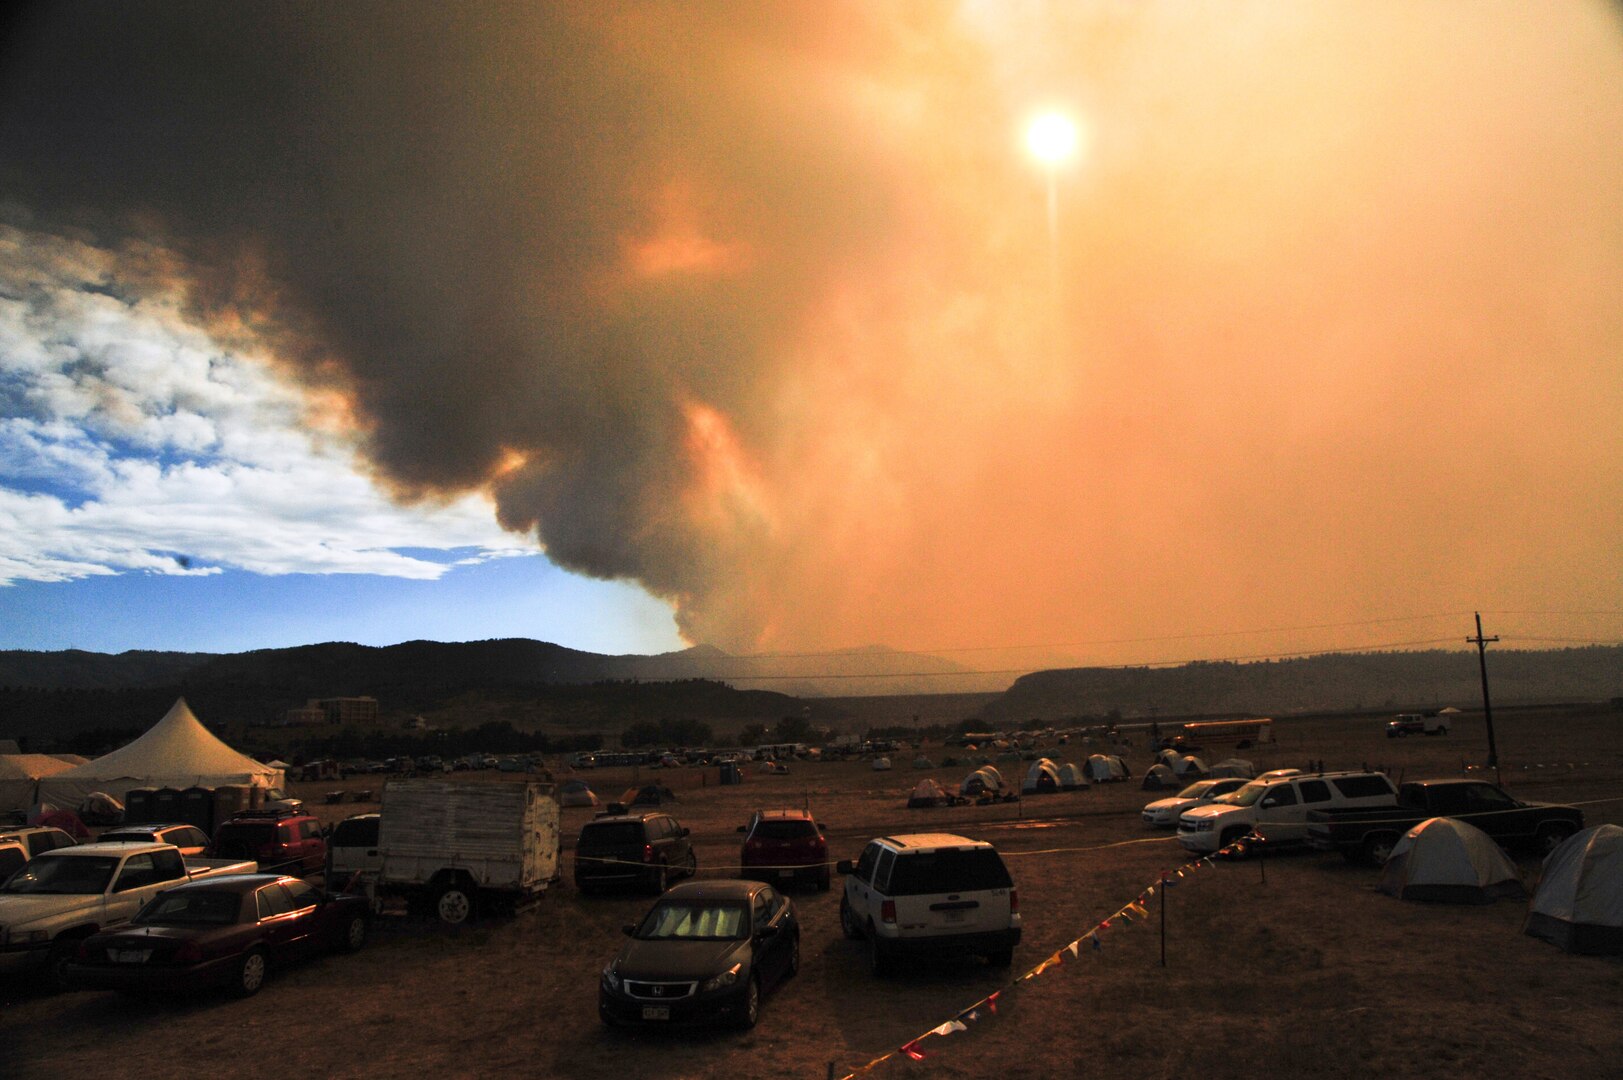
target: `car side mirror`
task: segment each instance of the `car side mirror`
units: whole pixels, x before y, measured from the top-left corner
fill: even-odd
[[[839,860],[836,864],[836,872],[842,875],[848,875],[852,873],[854,868],[852,861],[848,860]]]
[[[780,926],[768,924],[758,929],[756,935],[759,939],[769,939],[778,935],[780,931]]]
[[[635,924],[626,924],[621,927],[623,935],[630,937],[635,935],[636,928]]]

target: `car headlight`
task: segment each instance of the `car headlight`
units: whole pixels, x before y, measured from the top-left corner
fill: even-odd
[[[50,939],[50,933],[45,930],[33,930],[14,935],[14,939],[19,943],[30,944],[47,943]]]
[[[617,961],[612,961],[603,969],[602,976],[603,983],[611,989],[618,991],[621,985],[621,980],[617,972]]]
[[[735,963],[729,969],[718,975],[704,981],[701,987],[701,991],[708,992],[734,985],[737,981],[742,967],[742,963]]]

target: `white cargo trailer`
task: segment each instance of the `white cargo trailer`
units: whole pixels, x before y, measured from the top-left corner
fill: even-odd
[[[495,911],[509,910],[540,895],[559,878],[561,859],[560,809],[551,784],[532,782],[462,782],[447,780],[411,779],[390,781],[383,787],[375,890],[379,897],[404,896],[412,906],[429,911],[448,924],[463,924],[482,908]]]

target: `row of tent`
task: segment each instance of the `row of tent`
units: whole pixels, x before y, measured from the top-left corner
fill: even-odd
[[[1091,755],[1083,764],[1055,762],[1044,757],[1032,763],[1021,786],[1021,794],[1044,794],[1088,789],[1092,784],[1126,780],[1131,774],[1122,758],[1115,755]],[[1012,797],[1013,789],[994,765],[983,764],[965,776],[954,795],[932,778],[923,779],[915,786],[907,805],[911,808],[940,806],[968,799],[999,798]]]
[[[1156,762],[1147,770],[1142,786],[1143,790],[1153,791],[1179,788],[1194,780],[1208,778],[1234,778],[1251,779],[1256,776],[1256,767],[1251,761],[1237,758],[1224,759],[1209,767],[1203,759],[1193,755],[1180,755],[1170,750],[1163,750],[1157,756]]]
[[[270,767],[235,750],[207,730],[181,698],[174,705],[152,728],[125,746],[93,760],[78,759],[69,763],[50,755],[7,755],[0,767],[0,811],[25,809],[43,803],[63,807],[80,807],[92,793],[104,793],[123,803],[131,789],[155,787],[189,788],[242,785],[270,789],[284,785],[283,769]]]
[[[1623,953],[1623,826],[1604,824],[1576,832],[1546,857],[1541,878],[1530,900],[1525,932],[1575,953]],[[1413,827],[1399,840],[1383,866],[1377,887],[1383,892],[1407,900],[1465,903],[1489,903],[1503,897],[1522,897],[1528,895],[1515,866],[1487,833],[1468,823],[1450,818],[1432,818]]]

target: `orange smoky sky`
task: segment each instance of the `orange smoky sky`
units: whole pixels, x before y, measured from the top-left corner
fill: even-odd
[[[346,405],[370,467],[406,499],[487,488],[506,526],[533,535],[563,567],[633,581],[672,603],[684,636],[734,649],[821,650],[875,642],[919,650],[1050,644],[1082,661],[1146,661],[1215,653],[1213,645],[1148,645],[1130,640],[1484,609],[1552,612],[1623,608],[1623,29],[1617,7],[1596,3],[985,3],[206,6],[45,6],[13,34],[0,119],[0,197],[34,223],[179,251],[198,319],[252,330],[290,371]],[[1084,134],[1074,159],[1047,167],[1024,151],[1022,126],[1044,108],[1070,114]],[[1273,636],[1266,649],[1360,644],[1365,631]],[[247,323],[242,285],[264,279]]]

